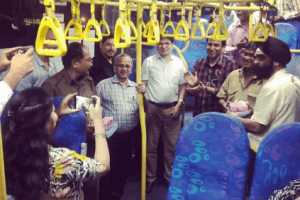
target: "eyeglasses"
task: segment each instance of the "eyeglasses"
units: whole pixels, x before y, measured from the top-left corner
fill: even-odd
[[[120,68],[130,69],[132,67],[129,65],[118,64],[117,67]]]
[[[165,43],[159,43],[158,46],[163,46],[166,45],[164,46],[169,46],[173,43],[167,42]]]

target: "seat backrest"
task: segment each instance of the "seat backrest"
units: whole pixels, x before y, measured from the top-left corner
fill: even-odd
[[[53,141],[59,145],[61,147],[65,147],[69,149],[74,150],[78,153],[80,153],[81,147],[81,143],[85,143],[86,141],[86,119],[84,115],[83,111],[81,111],[76,113],[64,116],[61,121],[54,136]],[[58,109],[64,97],[53,97],[52,100],[56,110],[57,109]]]
[[[174,199],[191,200],[202,200],[239,199],[243,200],[245,196],[245,192],[247,180],[247,171],[250,160],[250,152],[249,141],[245,130],[242,124],[237,120],[231,116],[219,113],[212,112],[199,115],[186,123],[179,135],[168,194],[168,200]]]
[[[289,45],[290,49],[296,49],[297,41],[297,30],[293,25],[286,23],[276,23],[275,25],[277,29],[277,37],[285,42]]]
[[[288,185],[290,181],[300,178],[300,123],[288,123],[290,124],[281,125],[272,130],[263,140],[260,145],[256,157],[255,166],[251,191],[250,200],[256,200],[267,200],[274,190],[281,189]]]

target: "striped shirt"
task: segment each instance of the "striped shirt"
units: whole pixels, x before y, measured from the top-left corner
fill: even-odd
[[[103,108],[103,117],[113,117],[114,121],[118,123],[118,128],[116,132],[119,133],[123,133],[128,132],[134,128],[137,124],[138,118],[138,101],[136,87],[135,89],[136,84],[128,79],[126,87],[123,87],[119,81],[116,75],[112,77],[101,81],[97,84],[96,89],[101,99],[101,105]]]
[[[283,17],[285,20],[293,18],[300,17],[300,0],[277,0],[276,2],[278,11],[278,15]]]
[[[229,74],[234,70],[238,69],[235,61],[222,53],[214,66],[210,66],[208,57],[197,60],[192,73],[195,75],[197,72],[198,76],[198,80],[202,82],[206,86],[211,87],[215,89],[215,94],[218,93],[223,83]],[[193,112],[193,116],[206,112],[219,111],[218,99],[216,95],[210,94],[204,91],[197,93],[195,99]]]

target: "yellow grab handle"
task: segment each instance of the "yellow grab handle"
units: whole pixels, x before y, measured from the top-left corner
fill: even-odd
[[[219,41],[226,41],[228,38],[228,34],[225,22],[223,21],[219,21],[221,22],[218,22],[213,34],[214,38],[214,40]],[[223,29],[223,34],[222,32]]]
[[[181,41],[185,41],[189,40],[190,37],[189,32],[189,26],[186,20],[180,20],[180,22],[178,24],[174,34],[174,38],[177,40]],[[185,33],[180,33],[181,28],[183,28],[184,32]]]
[[[203,23],[199,20],[196,22],[195,22],[192,30],[191,37],[194,40],[200,40],[204,39],[206,35],[205,32]],[[199,28],[201,34],[200,36],[196,36],[196,32]]]
[[[132,29],[134,36],[132,37],[131,35],[131,40],[137,40],[138,35],[137,30],[133,22],[131,20],[130,22],[129,20],[128,25],[130,28],[131,31]]]
[[[173,21],[168,21],[165,25],[162,32],[162,36],[167,37],[174,37],[175,33],[175,28],[172,22]],[[172,34],[170,33],[166,33],[166,29],[169,27],[171,27],[173,33]]]
[[[251,35],[251,39],[250,41],[258,42],[262,42],[266,41],[267,37],[268,37],[268,33],[265,26],[260,22],[258,23],[257,23],[254,29],[252,34]]]
[[[148,30],[150,25],[149,22],[145,25],[145,24],[143,21],[144,25],[143,23],[142,26],[144,29],[142,33],[142,36],[145,38],[147,38]]]
[[[211,22],[213,23],[210,23],[206,31],[206,38],[213,39],[215,35],[213,34],[209,35],[209,31],[212,29],[214,29],[216,29],[214,28],[218,25],[217,24],[216,22]],[[213,33],[214,33],[214,30],[213,31]]]
[[[65,36],[66,40],[82,40],[83,38],[82,26],[80,22],[75,19],[71,19],[73,20],[70,20],[65,30]],[[74,36],[68,36],[68,33],[71,26],[73,26],[74,24]]]
[[[270,34],[272,35],[270,36],[277,37],[277,34],[276,27],[270,24],[266,24],[267,30],[268,28],[267,34],[270,35]]]
[[[36,40],[36,52],[41,55],[48,56],[61,56],[65,55],[67,51],[67,47],[65,39],[64,33],[59,22],[55,16],[52,20],[50,17],[45,16],[42,20],[39,27]],[[53,32],[55,36],[56,40],[46,40],[46,36],[49,29],[51,29]],[[46,49],[44,48],[44,44],[53,44],[58,46],[58,49]]]
[[[102,35],[99,24],[98,24],[97,20],[93,19],[89,19],[89,20],[86,26],[84,33],[84,40],[90,42],[98,42],[102,40]],[[95,28],[95,35],[98,37],[93,38],[89,38],[89,36],[88,35],[92,26]]]
[[[159,23],[157,20],[150,20],[147,24],[143,34],[144,38],[146,35],[147,39],[147,42],[152,45],[156,45],[158,44],[160,40],[160,36]]]
[[[116,48],[126,48],[130,46],[131,44],[130,27],[125,25],[124,24],[122,20],[122,19],[118,18],[115,25],[114,38],[114,44]],[[124,42],[120,42],[121,37],[122,38],[124,39]]]
[[[105,20],[101,20],[99,23],[100,29],[101,31],[101,26],[103,26],[105,28],[106,32],[107,33],[103,33],[102,31],[102,35],[105,36],[109,36],[110,34],[110,30],[108,24]]]

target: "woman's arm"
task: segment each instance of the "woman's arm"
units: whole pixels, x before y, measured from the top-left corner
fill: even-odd
[[[100,170],[103,174],[100,175],[102,176],[104,175],[109,171],[110,167],[110,158],[108,146],[106,138],[106,134],[103,126],[102,115],[102,108],[100,104],[100,98],[97,96],[93,96],[91,97],[97,99],[95,107],[92,105],[90,105],[90,116],[94,123],[95,127],[95,154],[94,159],[99,161],[102,165],[101,166],[101,170]]]

